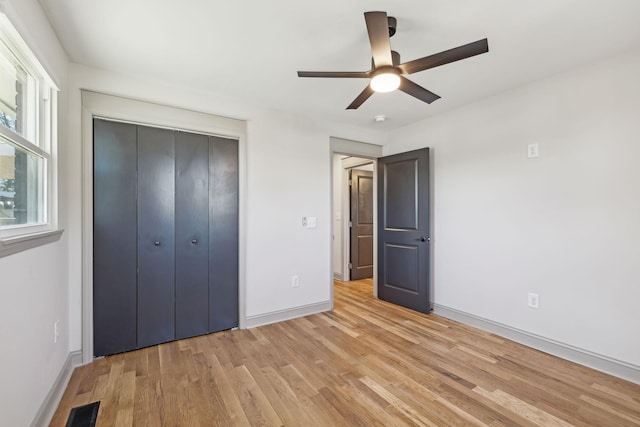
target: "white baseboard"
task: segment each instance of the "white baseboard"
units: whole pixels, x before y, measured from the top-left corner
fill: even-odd
[[[37,427],[48,426],[57,408],[66,388],[74,369],[78,366],[82,364],[82,351],[74,351],[69,354],[51,389],[45,399],[31,424],[31,427]]]
[[[293,319],[330,310],[332,309],[331,300],[319,303],[311,304],[290,309],[283,310],[252,316],[248,316],[246,319],[246,328],[250,328]]]
[[[632,382],[640,385],[640,366],[635,365],[556,341],[474,315],[434,303],[434,313],[443,317],[453,320],[490,332],[544,352]]]

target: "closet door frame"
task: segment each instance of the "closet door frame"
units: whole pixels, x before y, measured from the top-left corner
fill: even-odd
[[[82,90],[82,160],[83,166],[82,179],[82,257],[82,364],[90,363],[94,360],[93,335],[93,118],[100,118],[148,126],[173,129],[234,139],[238,140],[238,184],[239,188],[238,211],[238,321],[240,330],[246,328],[246,267],[246,121],[239,120],[188,110],[89,91]]]

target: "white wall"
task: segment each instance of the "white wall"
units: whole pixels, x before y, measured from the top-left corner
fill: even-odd
[[[248,123],[248,133],[247,270],[247,316],[251,317],[311,304],[329,301],[331,278],[330,259],[331,183],[329,147],[329,135],[316,124],[302,118],[274,112],[254,116]],[[314,229],[302,228],[302,218],[306,216],[317,216],[318,227]],[[299,276],[300,287],[291,288],[291,278],[294,274]]]
[[[70,259],[70,315],[72,328],[71,349],[81,349],[81,205],[81,107],[80,88],[245,120],[247,121],[247,206],[246,229],[247,233],[246,308],[247,317],[258,317],[268,314],[329,301],[331,278],[330,256],[331,240],[330,228],[331,176],[330,135],[380,144],[381,136],[377,133],[326,123],[321,123],[286,113],[255,107],[238,100],[209,93],[195,92],[154,82],[71,64],[69,78],[70,85],[69,120],[69,214],[72,225],[68,231],[71,246]],[[304,229],[301,222],[303,216],[317,216],[318,228]],[[291,277],[294,273],[299,276],[300,287],[291,288]]]
[[[67,236],[63,235],[60,241],[5,257],[0,259],[0,342],[2,346],[0,353],[0,426],[25,426],[30,424],[51,389],[69,354],[68,314],[67,245]],[[9,0],[0,4],[20,33],[61,89],[59,100],[59,158],[65,155],[66,88],[67,59],[37,2],[33,0]],[[66,211],[64,202],[65,186],[62,182],[59,186],[62,202],[59,211],[60,226],[65,227],[67,223]],[[61,332],[58,342],[53,344],[55,320],[60,320]],[[64,181],[64,167],[60,167],[62,181]]]
[[[392,133],[384,149],[385,155],[426,146],[431,147],[433,187],[433,223],[435,303],[630,364],[640,368],[640,351],[638,305],[640,298],[640,126],[640,50],[635,50],[500,95],[430,119]],[[540,308],[536,310],[527,307],[527,292],[539,293]],[[540,158],[527,159],[527,146],[531,143],[539,143]]]

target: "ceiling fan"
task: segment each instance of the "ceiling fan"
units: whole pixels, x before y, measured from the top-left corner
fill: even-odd
[[[488,52],[488,43],[486,38],[481,40],[408,62],[400,63],[400,56],[398,52],[390,50],[390,37],[395,34],[397,21],[394,17],[388,17],[386,12],[374,12],[364,13],[372,54],[372,69],[364,72],[344,72],[298,71],[298,77],[351,78],[370,78],[370,83],[346,109],[356,109],[360,106],[375,92],[389,92],[398,89],[412,96],[429,104],[441,97],[408,79],[404,76]]]

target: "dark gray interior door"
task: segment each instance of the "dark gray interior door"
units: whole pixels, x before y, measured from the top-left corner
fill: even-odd
[[[138,126],[138,318],[138,348],[169,341],[175,339],[175,288],[174,284],[175,266],[175,162],[174,135],[172,130]]]
[[[429,189],[428,174],[429,153],[427,148],[380,158],[378,162],[378,296],[382,299],[426,314],[430,309],[429,282]]]
[[[209,157],[210,161],[209,170],[209,240],[210,244],[209,281],[209,328],[211,332],[234,328],[238,326],[238,246],[239,221],[238,144],[237,140],[210,136],[209,141]]]
[[[350,171],[350,220],[351,224],[350,235],[350,280],[356,280],[373,277],[373,173],[370,171],[358,170],[355,169]]]
[[[175,207],[176,221],[176,270],[175,274],[176,336],[179,339],[208,333],[209,311],[209,272],[208,268],[209,256],[209,147],[208,136],[182,132],[175,132],[176,170],[176,203]]]
[[[137,210],[136,205],[137,171],[136,126],[122,123],[94,120],[94,174],[93,181],[95,198],[93,206],[94,216],[93,254],[94,350],[96,355],[112,354],[135,349],[137,344],[137,299],[136,280],[137,258]]]

